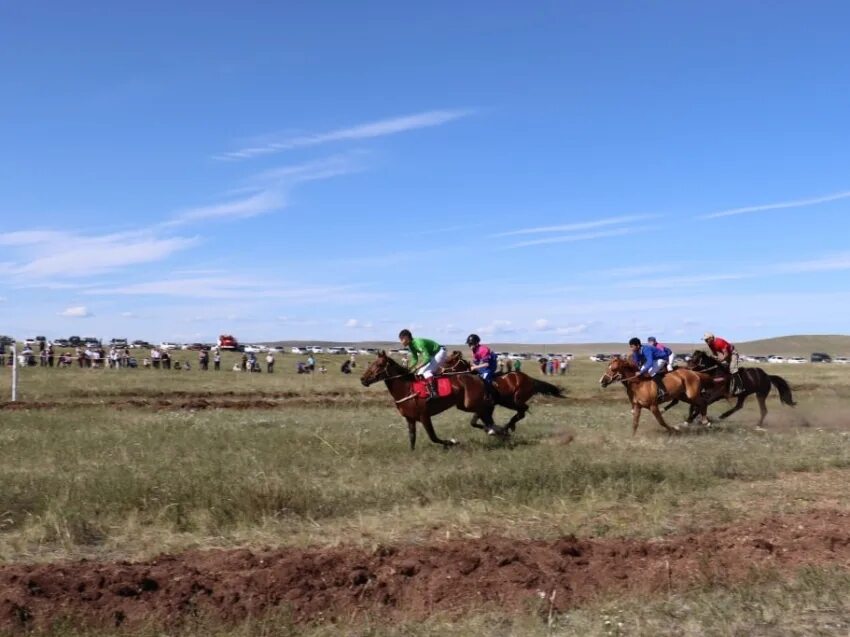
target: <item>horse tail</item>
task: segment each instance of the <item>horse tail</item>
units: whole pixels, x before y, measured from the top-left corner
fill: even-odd
[[[532,377],[532,387],[535,393],[552,396],[560,398],[564,398],[563,391],[560,387]]]
[[[797,404],[793,399],[791,389],[787,382],[781,377],[772,375],[768,375],[771,382],[779,392],[781,403],[791,406],[795,406]]]

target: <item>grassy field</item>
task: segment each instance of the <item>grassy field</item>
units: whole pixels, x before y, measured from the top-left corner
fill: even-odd
[[[363,389],[358,376],[342,377],[335,358],[327,376],[295,375],[293,356],[278,356],[277,374],[152,370],[22,369],[20,398],[53,406],[0,411],[0,439],[5,453],[0,472],[0,553],[5,561],[49,561],[68,558],[135,559],[191,548],[282,545],[377,545],[496,534],[522,538],[549,538],[571,533],[601,537],[655,537],[758,516],[823,507],[848,509],[846,481],[850,474],[850,417],[844,409],[850,396],[850,368],[839,366],[770,366],[790,382],[800,404],[793,410],[770,398],[766,433],[755,432],[756,403],[711,429],[669,438],[647,413],[635,438],[630,435],[630,413],[621,387],[598,388],[602,365],[578,360],[567,375],[554,379],[569,393],[566,401],[536,399],[531,413],[508,444],[469,428],[467,415],[452,411],[435,419],[439,434],[460,439],[460,447],[444,451],[421,436],[415,453],[407,450],[406,430],[382,384]],[[608,602],[552,619],[480,616],[405,626],[359,626],[355,634],[600,634],[811,634],[797,607],[820,608],[816,620],[823,634],[846,634],[849,611],[845,601],[850,585],[844,572],[811,571],[792,582],[757,581],[733,590],[708,590],[668,599]],[[181,409],[180,401],[197,394],[243,400],[242,408]],[[292,634],[300,630],[279,621],[229,629],[219,634]],[[685,412],[680,407],[669,420],[679,423]],[[497,421],[504,422],[509,412],[497,409]],[[247,403],[262,398],[261,409]]]

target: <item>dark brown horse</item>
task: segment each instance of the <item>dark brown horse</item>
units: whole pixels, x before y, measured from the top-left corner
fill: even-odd
[[[653,414],[659,424],[671,433],[680,431],[677,426],[671,426],[666,423],[658,406],[658,388],[655,380],[638,375],[638,367],[629,359],[617,357],[610,362],[605,374],[600,379],[601,386],[606,387],[615,382],[622,382],[632,405],[633,425],[633,435],[637,432],[642,407],[648,408]],[[679,369],[664,375],[661,380],[667,395],[661,402],[673,399],[683,400],[690,403],[702,417],[702,424],[709,424],[706,414],[707,404],[702,395],[702,389],[712,383],[712,376],[685,369]]]
[[[730,384],[731,376],[726,367],[722,365],[712,356],[701,350],[696,350],[687,364],[689,369],[710,374],[714,379],[717,389],[706,394],[708,405],[723,398],[729,399],[736,398],[736,404],[721,415],[720,419],[725,419],[742,408],[748,396],[752,394],[756,395],[760,411],[760,418],[757,427],[761,428],[768,412],[766,405],[766,399],[773,385],[777,388],[781,403],[792,407],[796,405],[789,385],[782,377],[771,375],[760,368],[741,367],[738,372],[739,384],[740,389],[734,395],[730,393]],[[676,405],[674,400],[665,410]],[[693,406],[690,413],[693,414]]]
[[[517,412],[505,426],[505,430],[514,431],[518,422],[524,418],[529,409],[527,403],[535,394],[541,394],[562,398],[563,394],[562,389],[549,383],[533,378],[522,372],[514,371],[504,374],[496,375],[492,383],[493,395],[496,404]],[[459,374],[468,373],[477,376],[477,372],[470,372],[470,363],[463,358],[461,351],[454,351],[448,358],[443,366],[443,371],[448,374]],[[479,427],[477,413],[472,419],[470,424],[474,427]]]
[[[448,447],[458,443],[454,439],[442,440],[436,434],[430,418],[454,406],[463,411],[472,412],[485,423],[489,432],[504,434],[503,430],[495,426],[492,416],[495,406],[482,380],[476,375],[455,375],[450,377],[452,392],[449,396],[439,397],[429,401],[417,395],[413,388],[415,378],[413,373],[381,351],[361,377],[362,385],[367,386],[383,380],[395,402],[395,406],[407,422],[411,450],[415,449],[416,437],[416,422],[421,422],[430,440],[435,443]]]

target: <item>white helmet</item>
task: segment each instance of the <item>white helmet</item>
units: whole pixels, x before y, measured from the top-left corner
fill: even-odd
[[[714,334],[710,332],[705,332],[704,335],[703,339],[704,341],[711,340],[715,338]]]

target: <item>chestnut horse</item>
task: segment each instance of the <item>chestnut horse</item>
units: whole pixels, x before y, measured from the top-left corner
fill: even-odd
[[[475,375],[457,375],[450,378],[452,392],[449,396],[436,398],[428,402],[413,391],[414,373],[406,368],[381,351],[361,376],[361,383],[367,387],[375,382],[384,381],[400,414],[407,420],[411,451],[415,449],[416,437],[416,421],[421,422],[429,438],[433,442],[448,447],[458,443],[454,439],[442,440],[436,434],[430,418],[452,407],[475,414],[477,418],[481,418],[490,432],[503,434],[504,430],[495,426],[492,416],[495,406],[483,381]]]
[[[600,380],[601,387],[605,387],[615,382],[623,382],[632,405],[633,425],[633,436],[637,430],[642,408],[647,408],[652,412],[659,424],[671,433],[680,431],[678,426],[669,426],[665,421],[658,406],[659,403],[656,380],[638,375],[638,367],[630,359],[615,357],[611,361],[605,373]],[[713,383],[710,375],[686,369],[678,369],[664,375],[661,381],[668,396],[660,402],[677,399],[690,403],[700,415],[703,426],[709,424],[706,414],[707,404],[701,393],[703,386],[709,386]]]
[[[493,395],[496,404],[517,412],[505,426],[505,430],[514,431],[518,422],[524,418],[529,409],[527,403],[535,394],[540,394],[563,398],[562,389],[549,383],[534,378],[520,371],[513,371],[506,374],[496,375],[492,383]],[[461,351],[454,351],[447,359],[442,368],[444,373],[451,374],[461,374],[466,373],[478,375],[470,370],[470,363],[463,358]],[[479,427],[477,414],[473,416],[470,424],[474,427]]]
[[[771,375],[760,368],[741,367],[738,372],[740,391],[733,395],[729,391],[731,377],[727,368],[722,365],[712,356],[701,350],[696,350],[688,363],[688,369],[709,374],[714,377],[718,389],[706,396],[708,405],[723,398],[729,399],[736,398],[736,404],[722,414],[719,418],[724,419],[741,409],[749,395],[755,394],[757,399],[760,411],[760,419],[756,428],[761,429],[767,414],[766,399],[772,386],[776,387],[781,403],[790,406],[796,406],[789,384],[782,377]],[[665,411],[675,405],[675,401],[666,407]],[[689,417],[693,416],[693,408]]]

